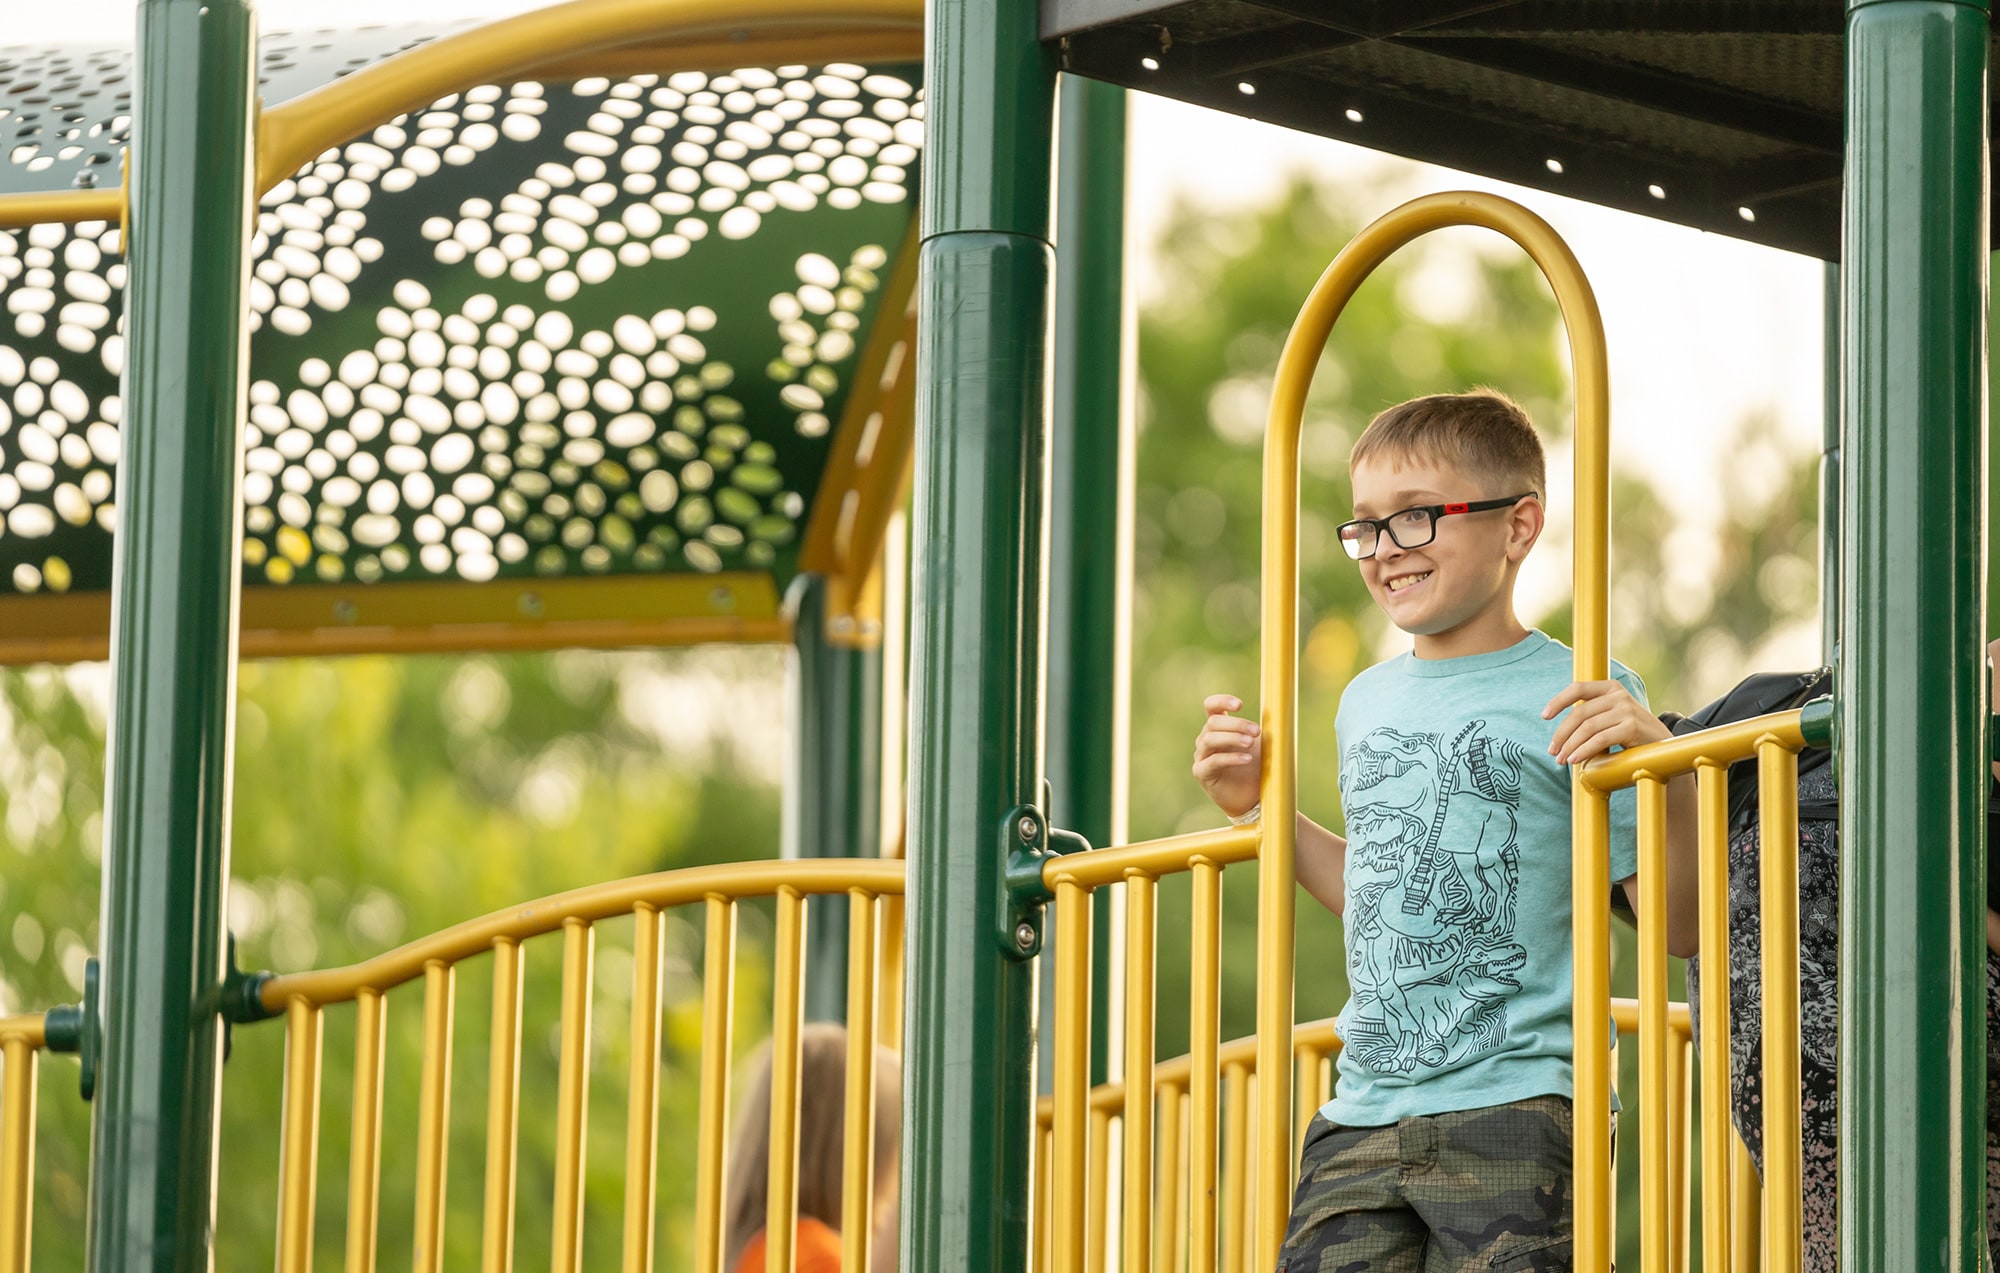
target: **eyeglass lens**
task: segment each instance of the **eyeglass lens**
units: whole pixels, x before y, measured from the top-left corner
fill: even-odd
[[[1431,543],[1435,533],[1435,522],[1429,508],[1414,508],[1401,511],[1386,519],[1392,540],[1401,548],[1412,549]],[[1366,559],[1375,553],[1379,544],[1379,524],[1374,521],[1355,521],[1340,527],[1342,545],[1348,556],[1356,560]]]

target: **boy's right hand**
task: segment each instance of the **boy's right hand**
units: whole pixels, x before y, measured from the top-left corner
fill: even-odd
[[[1237,817],[1254,807],[1260,800],[1261,748],[1260,726],[1255,722],[1229,714],[1242,709],[1241,700],[1229,694],[1214,694],[1204,700],[1206,718],[1196,743],[1192,772],[1213,802],[1229,817]]]

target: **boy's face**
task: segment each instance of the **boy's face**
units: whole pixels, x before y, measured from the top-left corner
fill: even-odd
[[[1388,534],[1380,534],[1374,556],[1355,563],[1376,602],[1398,628],[1418,636],[1440,636],[1495,614],[1510,614],[1513,573],[1542,529],[1540,501],[1525,499],[1508,508],[1436,518],[1432,543],[1404,549]],[[1515,490],[1496,490],[1453,467],[1414,457],[1384,457],[1364,461],[1352,470],[1355,518],[1386,518],[1411,506],[1467,502],[1516,494]]]

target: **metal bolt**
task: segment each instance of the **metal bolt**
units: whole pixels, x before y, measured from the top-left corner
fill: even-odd
[[[1032,815],[1022,815],[1017,824],[1017,829],[1020,839],[1025,843],[1032,843],[1035,839],[1039,829],[1038,820]]]
[[[1036,938],[1036,932],[1032,923],[1025,920],[1017,925],[1015,932],[1015,938],[1017,946],[1021,951],[1025,952],[1033,948]]]
[[[533,618],[539,618],[544,612],[543,602],[538,594],[530,592],[523,592],[517,599],[517,608],[524,617]]]
[[[345,624],[354,624],[358,617],[358,609],[353,601],[344,599],[335,602],[333,608],[333,616],[338,623]]]

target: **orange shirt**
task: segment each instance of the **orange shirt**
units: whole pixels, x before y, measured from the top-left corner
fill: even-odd
[[[819,1220],[803,1216],[798,1222],[795,1241],[796,1273],[841,1273],[842,1246],[839,1235]],[[735,1273],[764,1273],[767,1258],[765,1235],[760,1231],[746,1246],[735,1268]]]

